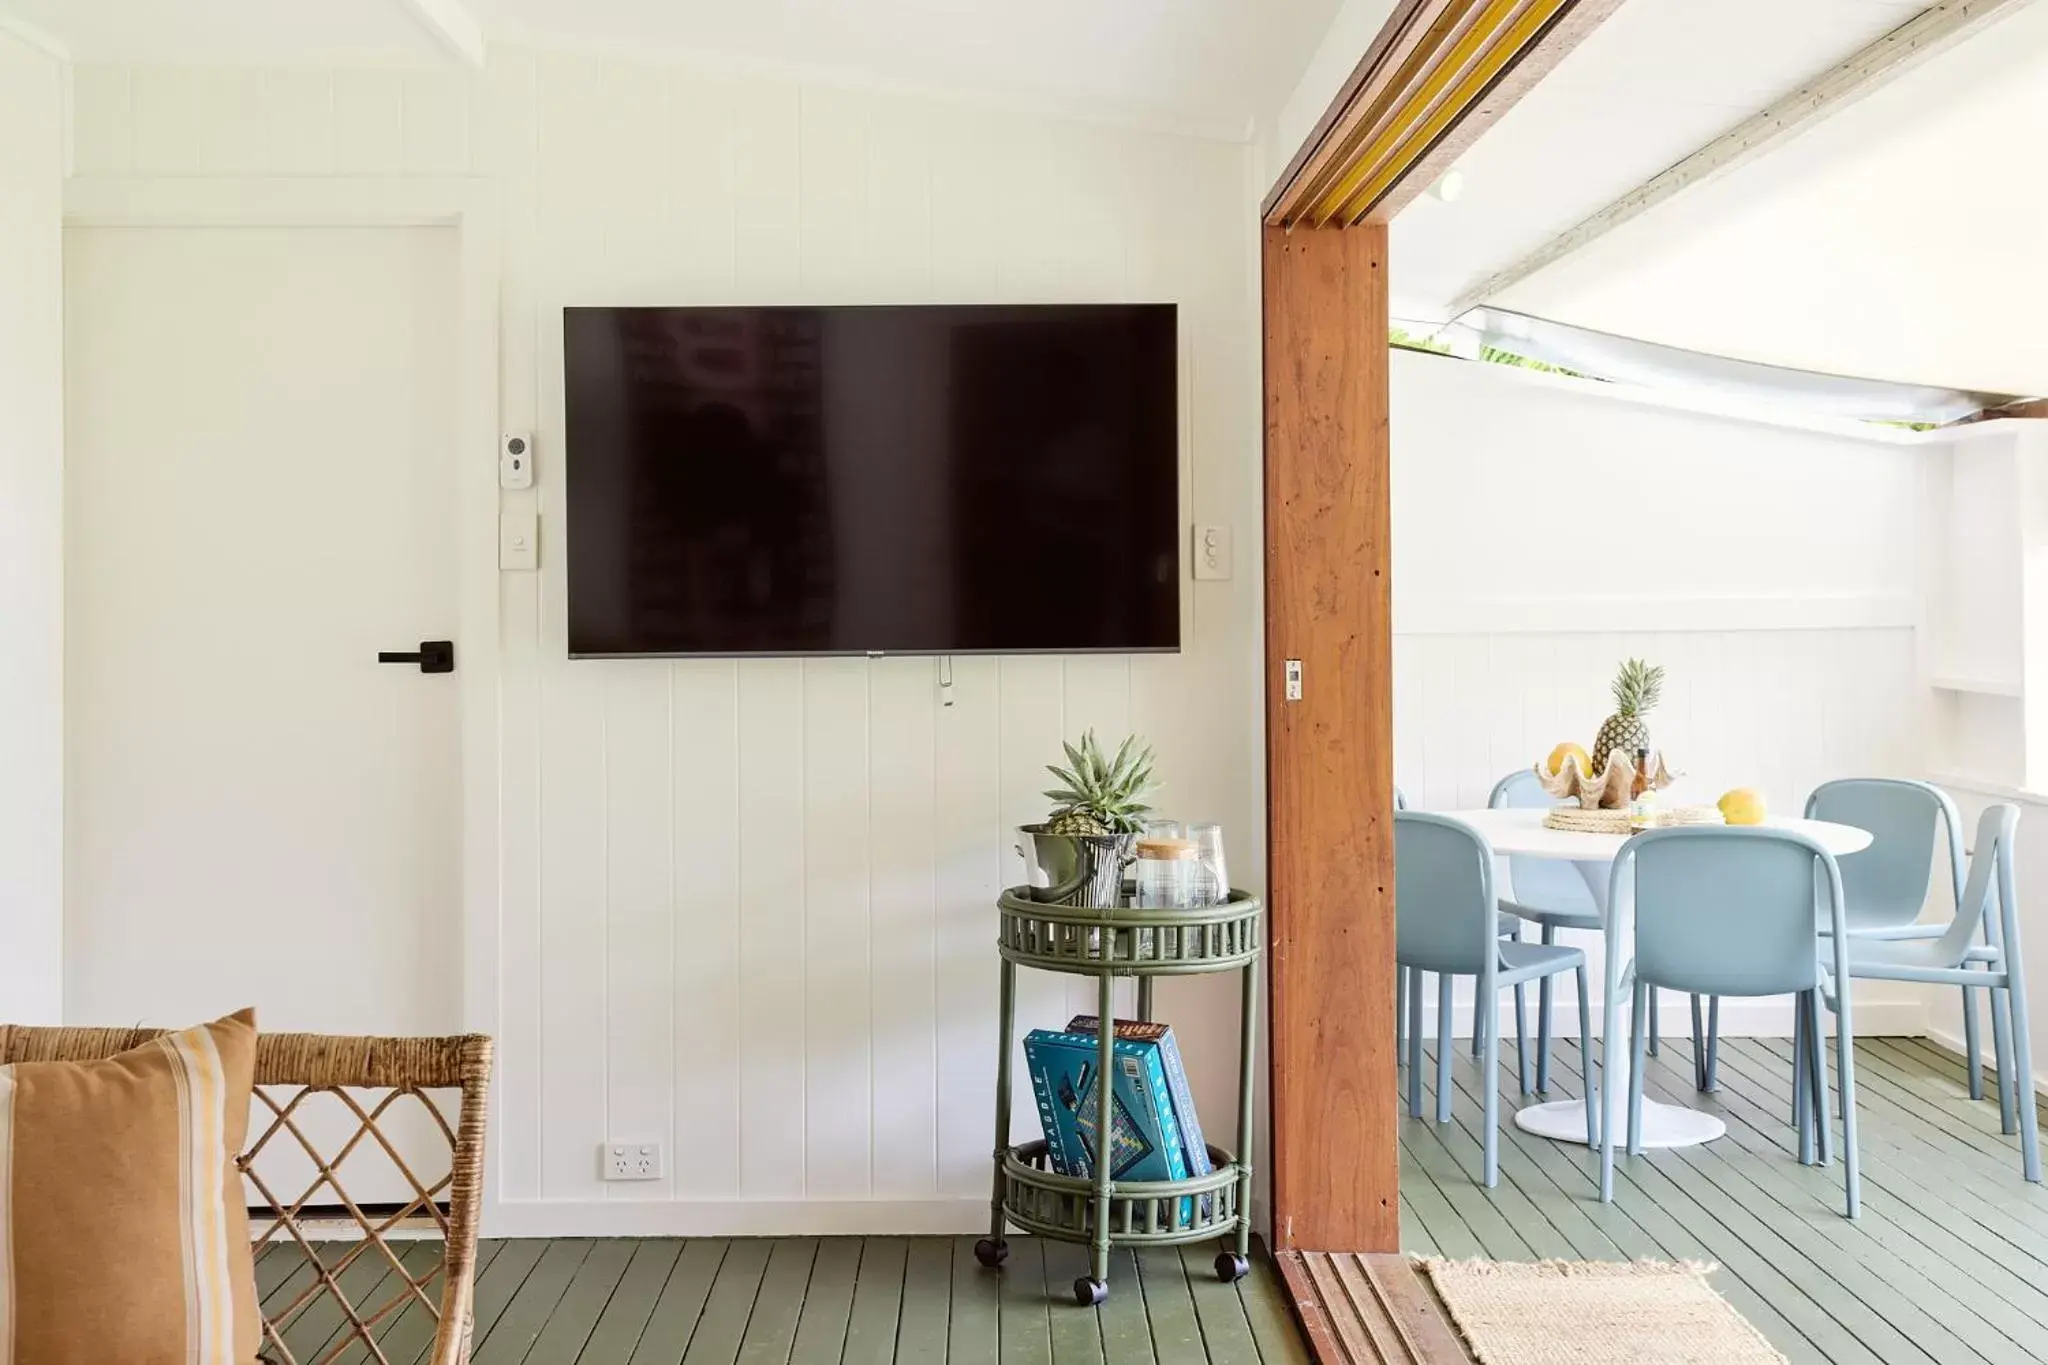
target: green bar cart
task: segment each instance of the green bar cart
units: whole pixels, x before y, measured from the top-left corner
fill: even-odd
[[[1009,1227],[1092,1247],[1091,1273],[1074,1281],[1076,1302],[1088,1307],[1105,1301],[1110,1255],[1113,1247],[1175,1245],[1228,1236],[1235,1240],[1214,1261],[1218,1279],[1231,1284],[1249,1272],[1251,1162],[1258,962],[1263,950],[1261,902],[1236,889],[1226,903],[1192,909],[1091,908],[1040,903],[1021,887],[999,897],[1000,1007],[991,1234],[975,1245],[982,1266],[999,1267],[1009,1252],[1004,1234]],[[1136,977],[1138,1018],[1151,1021],[1153,985],[1158,977],[1236,971],[1241,974],[1241,1069],[1237,1154],[1210,1145],[1211,1173],[1172,1181],[1116,1181],[1107,1162],[1096,1162],[1092,1176],[1065,1175],[1053,1170],[1045,1140],[1010,1145],[1012,1056],[1015,1049],[1016,972],[1019,966],[1096,978],[1098,985],[1098,1077],[1113,1076],[1113,984],[1118,977]],[[1111,1084],[1097,1084],[1097,1133],[1111,1133]]]

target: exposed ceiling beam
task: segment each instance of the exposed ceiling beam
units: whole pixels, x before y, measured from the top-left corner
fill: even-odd
[[[486,46],[481,24],[461,0],[399,0],[402,5],[419,25],[450,55],[467,66],[480,69],[486,61]]]
[[[1451,304],[1452,317],[1477,306],[1681,192],[1740,167],[1885,84],[1938,52],[2031,0],[1940,0],[1925,10],[1588,217],[1460,294]]]
[[[72,59],[67,43],[48,31],[18,16],[4,6],[0,6],[0,31],[47,55],[67,63]]]

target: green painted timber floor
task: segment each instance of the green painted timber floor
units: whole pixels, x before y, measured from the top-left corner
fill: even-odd
[[[1084,1248],[1015,1235],[1003,1273],[984,1271],[973,1258],[973,1237],[582,1239],[488,1241],[480,1249],[473,1365],[923,1365],[1305,1365],[1308,1359],[1275,1267],[1261,1255],[1248,1279],[1229,1287],[1214,1279],[1214,1244],[1116,1254],[1108,1303],[1096,1311],[1073,1304],[1070,1283],[1086,1269]],[[285,1343],[301,1363],[331,1351],[341,1319],[324,1296],[291,1324]],[[433,1330],[422,1312],[395,1313],[377,1343],[391,1365],[419,1365]],[[259,1289],[273,1306],[307,1264],[295,1247],[267,1249],[256,1266]],[[387,1272],[366,1256],[341,1278],[373,1304],[386,1297],[366,1281]],[[427,1242],[417,1252],[430,1260],[439,1244]],[[369,1359],[358,1346],[342,1359]]]
[[[1403,1245],[1410,1254],[1516,1260],[1654,1258],[1715,1263],[1714,1285],[1792,1360],[1899,1364],[2048,1361],[2048,1191],[2021,1181],[2016,1139],[2001,1136],[1995,1102],[1968,1100],[1960,1058],[1917,1039],[1867,1039],[1856,1047],[1865,1209],[1854,1225],[1841,1217],[1841,1166],[1800,1167],[1789,1117],[1791,1070],[1788,1039],[1724,1039],[1718,1095],[1694,1092],[1688,1039],[1667,1037],[1650,1070],[1649,1094],[1721,1114],[1729,1135],[1705,1146],[1619,1159],[1616,1203],[1596,1202],[1597,1162],[1586,1149],[1530,1137],[1503,1121],[1499,1187],[1479,1187],[1479,1068],[1459,1044],[1453,1121],[1401,1119]],[[1018,1236],[1002,1276],[981,1270],[967,1237],[494,1241],[481,1248],[474,1365],[885,1365],[886,1361],[962,1365],[1197,1365],[1202,1362],[1306,1362],[1276,1271],[1262,1256],[1242,1285],[1221,1286],[1210,1272],[1214,1246],[1117,1254],[1108,1302],[1099,1312],[1077,1308],[1066,1295],[1084,1254],[1074,1246]],[[379,1324],[379,1351],[394,1365],[421,1365],[432,1323],[411,1309]],[[341,1318],[320,1302],[294,1322],[287,1342],[303,1363],[339,1342]],[[305,1270],[297,1250],[277,1247],[258,1259],[258,1286],[275,1302]],[[1581,1094],[1578,1049],[1561,1043],[1555,1052],[1553,1098]],[[365,1256],[342,1280],[374,1303],[378,1260]],[[1508,1050],[1498,1078],[1504,1121],[1520,1103]],[[439,1248],[423,1243],[409,1253],[429,1261]]]
[[[1791,1066],[1789,1039],[1723,1039],[1718,1094],[1701,1095],[1693,1087],[1690,1039],[1667,1036],[1649,1072],[1649,1096],[1712,1111],[1728,1122],[1728,1136],[1703,1146],[1617,1159],[1616,1200],[1597,1203],[1597,1158],[1585,1149],[1532,1137],[1512,1127],[1511,1114],[1519,1104],[1510,1039],[1498,1079],[1503,1117],[1499,1185],[1490,1192],[1475,1183],[1480,1161],[1480,1069],[1459,1041],[1453,1120],[1439,1126],[1431,1097],[1421,1120],[1401,1117],[1403,1249],[1411,1254],[1505,1260],[1655,1258],[1714,1262],[1713,1284],[1791,1360],[1897,1364],[2048,1361],[2048,1191],[2022,1181],[2017,1138],[2001,1136],[1994,1087],[1987,1075],[1985,1101],[1968,1100],[1961,1058],[1918,1039],[1868,1038],[1855,1047],[1864,1208],[1857,1223],[1842,1218],[1841,1160],[1828,1167],[1801,1167],[1790,1122]],[[1552,1098],[1582,1095],[1579,1050],[1567,1044],[1554,1053]],[[1425,1065],[1425,1091],[1434,1093],[1434,1063]]]

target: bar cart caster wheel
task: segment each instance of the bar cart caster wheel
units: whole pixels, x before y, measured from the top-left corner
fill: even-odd
[[[984,1238],[975,1242],[974,1253],[977,1260],[985,1268],[999,1268],[1007,1258],[1009,1250],[1006,1240],[999,1238]]]
[[[1084,1276],[1076,1279],[1073,1286],[1076,1302],[1082,1307],[1091,1307],[1098,1306],[1105,1302],[1108,1295],[1107,1283]]]
[[[1249,1263],[1247,1259],[1227,1251],[1217,1254],[1214,1263],[1215,1274],[1221,1283],[1230,1284],[1243,1279],[1249,1272]]]

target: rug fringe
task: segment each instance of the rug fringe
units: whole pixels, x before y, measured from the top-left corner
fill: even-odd
[[[1439,1266],[1478,1276],[1501,1275],[1529,1269],[1538,1269],[1564,1276],[1594,1278],[1680,1273],[1702,1276],[1709,1275],[1719,1268],[1717,1263],[1692,1260],[1669,1262],[1649,1258],[1624,1262],[1548,1259],[1532,1262],[1508,1262],[1474,1258],[1468,1259],[1416,1256],[1411,1258],[1427,1272]]]

